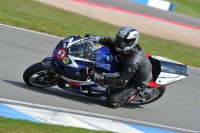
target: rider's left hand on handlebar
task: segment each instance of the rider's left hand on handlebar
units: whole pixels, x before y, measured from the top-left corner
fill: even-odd
[[[90,37],[95,39],[96,41],[94,42],[99,43],[99,41],[101,37],[97,35],[87,33],[85,36],[86,37]]]

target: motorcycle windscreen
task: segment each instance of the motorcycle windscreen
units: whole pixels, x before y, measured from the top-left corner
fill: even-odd
[[[68,50],[69,54],[76,57],[87,59],[92,60],[94,59],[92,50],[92,46],[86,41],[82,41],[78,42],[69,47]]]
[[[110,48],[106,46],[105,46],[95,51],[95,53],[96,67],[101,69],[107,72],[120,72],[122,69],[122,63],[118,63],[115,59],[115,57],[117,54],[117,52]]]
[[[90,60],[94,59],[94,58],[92,54],[92,47],[93,46],[89,45],[88,41],[82,40],[78,40],[81,39],[81,38],[73,36],[70,37],[65,39],[63,39],[55,49],[53,54],[52,57],[53,60],[55,65],[59,68],[63,75],[67,76],[66,77],[74,75],[77,72],[85,66],[88,65],[93,65],[93,61]]]

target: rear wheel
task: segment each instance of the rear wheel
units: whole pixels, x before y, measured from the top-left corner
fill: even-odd
[[[48,71],[42,66],[42,62],[39,62],[35,64],[26,69],[23,75],[23,80],[24,78],[25,83],[31,86],[40,87],[48,87],[52,86],[57,85],[60,78],[57,76],[50,73],[48,73]]]
[[[162,86],[164,87],[154,88],[146,88],[144,91],[145,98],[146,100],[142,102],[142,100],[140,96],[138,95],[134,98],[135,99],[130,102],[130,103],[134,105],[142,105],[151,103],[157,100],[161,97],[162,97],[162,96],[165,92],[166,86]]]

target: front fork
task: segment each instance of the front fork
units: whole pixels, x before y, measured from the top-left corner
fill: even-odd
[[[52,61],[52,57],[47,57],[42,60],[42,65],[49,73],[54,74],[59,74],[59,70],[53,65]]]
[[[63,79],[60,75],[59,71],[56,67],[52,62],[52,57],[47,57],[43,59],[42,62],[42,66],[47,70],[49,74],[51,74],[55,77],[57,77],[51,81],[49,82],[52,82],[59,81],[59,82],[58,86],[60,84],[64,84],[62,83],[66,80],[63,80]]]

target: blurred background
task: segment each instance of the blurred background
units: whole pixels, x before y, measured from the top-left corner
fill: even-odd
[[[121,26],[130,25],[138,29],[142,33],[139,42],[145,49],[146,53],[149,53],[170,58],[191,66],[200,67],[200,62],[198,59],[200,56],[200,37],[199,39],[200,31],[200,0],[171,0],[167,1],[163,0],[37,0],[38,2],[31,0],[0,0],[1,3],[0,8],[0,23],[11,25],[24,28],[64,37],[71,35],[85,35],[85,33],[91,33],[106,36],[115,37],[116,32]],[[38,3],[40,2],[45,4]]]

